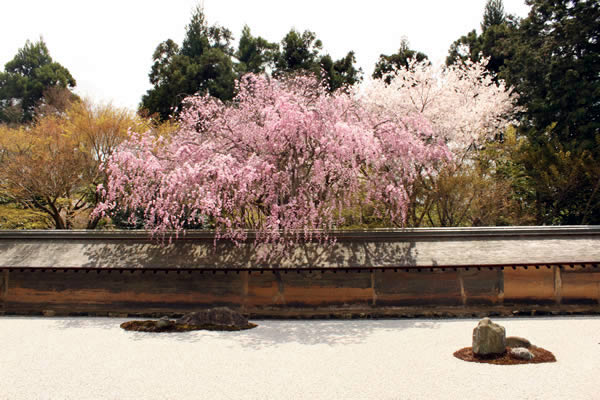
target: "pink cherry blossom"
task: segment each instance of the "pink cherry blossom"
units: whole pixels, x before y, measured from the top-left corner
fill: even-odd
[[[492,76],[486,70],[487,59],[476,62],[469,61],[448,66],[435,66],[426,60],[420,62],[413,58],[407,67],[403,67],[391,73],[392,81],[387,85],[383,79],[370,81],[364,91],[363,99],[374,112],[380,111],[395,114],[402,118],[408,115],[422,115],[431,123],[435,136],[444,140],[457,156],[462,157],[465,151],[472,145],[478,145],[495,134],[504,130],[509,123],[515,123],[511,118],[515,110],[516,95],[506,87],[502,80],[494,81]]]
[[[143,210],[146,227],[156,233],[182,230],[185,222],[194,223],[207,218],[213,222],[219,236],[242,241],[248,230],[255,230],[260,243],[325,237],[327,232],[345,225],[341,210],[367,203],[382,205],[388,219],[400,226],[404,221],[410,191],[417,172],[449,159],[451,155],[443,139],[423,115],[373,107],[354,93],[329,93],[314,78],[300,76],[283,80],[248,74],[237,83],[237,96],[228,104],[207,96],[194,96],[186,100],[178,132],[166,138],[157,137],[150,132],[136,133],[113,154],[107,164],[109,179],[103,191],[105,195],[96,212],[107,213],[118,207],[133,210]]]

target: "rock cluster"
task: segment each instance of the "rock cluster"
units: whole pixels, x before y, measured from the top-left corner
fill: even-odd
[[[529,340],[521,337],[514,336],[506,337],[505,332],[505,328],[498,324],[494,323],[488,318],[483,318],[473,330],[472,345],[473,354],[480,357],[489,357],[498,356],[506,353],[506,348],[510,348],[510,356],[523,360],[531,360],[534,356],[532,352],[528,349],[532,346]]]
[[[534,345],[528,340],[522,337],[513,336],[505,337],[506,330],[501,325],[494,323],[488,318],[483,318],[478,324],[473,331],[472,340],[472,347],[467,347],[460,349],[454,353],[455,357],[461,360],[469,362],[483,363],[499,365],[507,365],[556,362],[556,357],[549,351],[543,348]]]
[[[125,322],[120,325],[123,329],[131,331],[154,332],[182,332],[194,330],[200,330],[235,331],[254,328],[258,325],[249,322],[242,314],[224,307],[220,307],[189,313],[176,320],[170,320],[167,316],[163,317],[158,320],[136,321],[131,321]]]

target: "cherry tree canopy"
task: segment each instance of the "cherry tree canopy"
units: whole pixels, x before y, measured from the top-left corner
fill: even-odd
[[[259,241],[280,241],[284,238],[311,238],[315,230],[327,231],[343,225],[342,209],[371,202],[378,205],[390,222],[401,226],[404,220],[411,186],[417,172],[449,159],[452,155],[425,118],[418,114],[408,116],[396,111],[369,108],[353,94],[338,92],[330,95],[314,78],[301,76],[280,80],[249,74],[238,81],[236,97],[229,104],[208,96],[189,97],[180,118],[181,129],[169,137],[157,137],[150,132],[135,134],[107,162],[109,180],[106,188],[100,187],[105,199],[95,212],[106,213],[117,208],[143,211],[146,227],[160,233],[209,218],[220,235],[237,240],[244,239],[246,229],[256,230]]]
[[[476,62],[467,61],[447,66],[433,66],[428,60],[418,61],[414,58],[408,64],[389,74],[389,84],[383,79],[371,81],[364,93],[364,100],[373,110],[381,110],[401,116],[422,115],[430,122],[437,138],[443,139],[454,153],[460,155],[472,144],[477,144],[504,130],[511,121],[511,115],[515,110],[516,96],[509,91],[502,80],[495,81],[486,69],[487,59]]]

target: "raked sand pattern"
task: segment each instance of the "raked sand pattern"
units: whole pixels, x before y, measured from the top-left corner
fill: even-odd
[[[554,353],[558,362],[549,364],[501,366],[463,362],[453,357],[453,351],[471,344],[471,334],[477,319],[434,320],[416,319],[394,320],[308,321],[253,321],[260,325],[253,330],[234,332],[199,331],[161,334],[124,331],[118,327],[125,319],[97,318],[49,318],[0,316],[0,399],[359,399],[599,399],[600,343],[600,317],[551,317],[493,319],[505,327],[507,335],[523,336]]]

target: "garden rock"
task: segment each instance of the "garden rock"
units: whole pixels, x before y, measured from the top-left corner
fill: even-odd
[[[172,325],[172,321],[167,317],[166,316],[161,318],[156,322],[156,327],[159,328],[164,328],[168,327]]]
[[[506,337],[506,346],[510,347],[511,348],[527,348],[527,349],[531,347],[531,343],[528,339],[520,337],[514,336],[509,336],[511,337]]]
[[[215,308],[204,310],[187,314],[177,320],[176,319],[176,324],[182,324],[200,326],[217,326],[238,328],[242,329],[247,327],[249,324],[247,318],[241,314],[226,307],[219,307]]]
[[[522,360],[530,360],[534,358],[534,357],[533,353],[526,348],[520,347],[516,347],[518,348],[512,348],[510,351],[510,355],[515,358]]]
[[[485,318],[480,320],[477,326],[473,331],[472,346],[473,353],[479,356],[486,356],[506,353],[506,343],[505,328],[492,322],[489,318]]]

